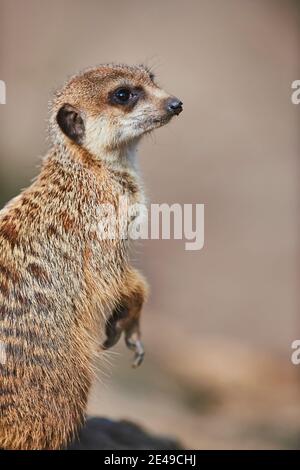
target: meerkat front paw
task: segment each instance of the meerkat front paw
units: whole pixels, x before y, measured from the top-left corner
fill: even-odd
[[[128,308],[124,306],[120,306],[114,310],[106,325],[106,339],[103,344],[103,349],[108,349],[114,346],[119,340],[123,332],[124,333],[126,346],[135,353],[132,365],[135,368],[139,366],[143,361],[145,353],[143,345],[141,341],[141,336],[139,324],[139,319],[134,316],[133,319],[130,315],[130,312]]]

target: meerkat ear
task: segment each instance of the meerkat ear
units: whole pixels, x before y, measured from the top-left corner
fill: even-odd
[[[59,110],[56,117],[57,122],[59,126],[63,133],[73,141],[78,144],[82,144],[84,137],[85,133],[85,129],[84,122],[81,116],[80,111],[71,105],[65,103]]]

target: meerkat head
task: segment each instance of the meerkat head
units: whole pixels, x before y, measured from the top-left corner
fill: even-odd
[[[85,149],[96,158],[103,158],[107,155],[116,155],[123,149],[137,142],[142,135],[169,122],[173,116],[178,115],[182,110],[182,102],[164,91],[155,83],[153,74],[142,66],[131,67],[122,65],[105,65],[85,71],[73,77],[56,96],[54,102],[51,122],[52,132],[56,138],[68,145],[76,145]]]

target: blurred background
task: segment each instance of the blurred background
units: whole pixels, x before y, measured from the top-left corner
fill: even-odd
[[[300,338],[299,295],[299,107],[291,103],[291,82],[300,78],[299,3],[295,1],[259,0],[151,0],[109,0],[0,0],[0,77],[7,85],[7,104],[0,106],[0,194],[1,207],[37,174],[40,157],[47,151],[46,134],[47,103],[52,91],[61,85],[67,77],[82,68],[105,62],[145,63],[153,69],[160,85],[184,101],[184,112],[167,127],[157,131],[153,138],[146,139],[140,149],[140,162],[150,200],[157,203],[205,203],[205,247],[200,251],[185,251],[183,241],[149,241],[138,244],[135,259],[150,281],[152,293],[143,318],[143,332],[147,353],[144,365],[138,371],[130,368],[131,356],[121,343],[111,356],[112,366],[105,366],[92,392],[89,407],[89,414],[130,419],[155,432],[177,437],[189,448],[300,448],[300,369],[291,364],[291,341]]]

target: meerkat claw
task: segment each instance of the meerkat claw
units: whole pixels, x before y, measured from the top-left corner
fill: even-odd
[[[135,352],[134,359],[132,365],[133,368],[136,368],[140,366],[144,360],[145,352],[143,344],[139,338],[133,341],[130,337],[126,336],[125,339],[126,344],[129,349]]]
[[[145,354],[144,347],[141,341],[139,339],[136,344],[136,349],[133,364],[132,362],[132,367],[135,368],[139,367],[142,363],[144,359]]]

